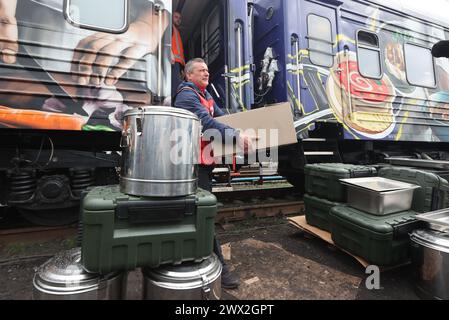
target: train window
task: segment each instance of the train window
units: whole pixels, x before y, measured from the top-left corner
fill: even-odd
[[[424,47],[409,43],[404,44],[405,58],[406,74],[408,82],[413,85],[432,88],[436,86],[433,57],[429,48]]]
[[[326,67],[331,67],[333,64],[333,50],[332,33],[331,22],[327,18],[311,14],[307,17],[308,35],[307,37],[309,45],[309,54],[310,60],[313,64]]]
[[[360,74],[365,77],[378,79],[382,77],[381,63],[380,54],[379,41],[377,35],[373,33],[362,30],[359,30],[357,34],[357,45],[358,65]]]
[[[76,26],[83,28],[114,33],[121,33],[126,31],[128,27],[128,0],[65,0],[64,14],[68,22]]]

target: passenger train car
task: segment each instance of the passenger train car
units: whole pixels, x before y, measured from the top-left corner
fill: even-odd
[[[118,183],[116,168],[120,165],[120,139],[123,114],[130,108],[152,104],[161,104],[170,97],[171,70],[170,65],[171,17],[171,0],[0,0],[0,185],[0,202],[2,206],[15,207],[28,219],[36,223],[49,225],[70,223],[77,220],[80,194],[88,186]]]
[[[198,1],[174,1],[174,9],[183,9],[194,29],[187,28],[186,39],[194,56],[204,56],[209,63],[214,84],[226,99],[222,106],[232,112],[254,108],[273,103],[289,101],[299,144],[280,151],[280,172],[297,185],[302,185],[302,168],[306,162],[339,161],[359,163],[373,163],[394,156],[447,160],[449,133],[449,65],[447,59],[434,59],[431,54],[432,44],[449,37],[448,20],[443,16],[449,7],[446,1],[421,2],[393,0],[376,1],[354,0],[275,0],[228,1],[207,1],[202,11],[195,10],[195,17],[188,15],[196,8]],[[217,50],[210,50],[212,39],[216,39],[212,48]]]
[[[422,1],[382,0],[68,0],[0,0],[0,184],[0,205],[18,208],[28,219],[40,224],[61,224],[76,220],[80,193],[89,186],[116,183],[118,179],[121,122],[124,112],[137,106],[169,104],[171,89],[170,47],[172,10],[180,11],[184,18],[181,30],[188,58],[203,57],[209,65],[212,86],[208,89],[222,108],[229,113],[237,113],[275,103],[289,102],[299,143],[279,150],[279,172],[297,186],[303,185],[302,170],[306,163],[337,161],[356,163],[373,163],[395,157],[447,160],[449,136],[449,62],[443,58],[433,59],[430,49],[437,41],[449,38],[449,25],[445,16],[449,3],[443,0]]]

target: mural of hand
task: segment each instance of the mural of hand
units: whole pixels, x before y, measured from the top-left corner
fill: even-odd
[[[0,0],[0,60],[5,63],[11,64],[16,62],[16,54],[18,50],[18,30],[17,23],[15,15],[17,0]]]
[[[168,25],[168,16],[163,13],[162,22],[162,26],[159,26],[159,16],[154,14],[152,10],[148,10],[139,18],[130,24],[128,29],[125,33],[119,34],[108,34],[99,32],[87,37],[79,42],[75,50],[72,62],[72,71],[74,79],[81,85],[85,85],[89,84],[99,86],[103,83],[107,85],[115,85],[122,75],[135,65],[138,60],[147,54],[154,52],[157,48],[161,39],[156,35],[162,35]],[[120,60],[115,64],[117,58]]]

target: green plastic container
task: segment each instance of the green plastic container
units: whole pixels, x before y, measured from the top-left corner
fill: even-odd
[[[370,263],[380,266],[391,266],[405,263],[410,260],[409,243],[409,232],[422,226],[422,222],[415,219],[416,211],[406,211],[385,216],[378,216],[369,214],[347,206],[338,206],[331,208],[330,213],[331,231],[332,239],[336,245],[349,252],[365,259]]]
[[[330,213],[330,209],[336,206],[341,206],[343,203],[333,202],[329,201],[325,199],[319,198],[306,194],[303,196],[305,207],[305,214],[306,220],[308,224],[319,228],[326,231],[330,231],[330,219],[329,215]]]
[[[321,163],[319,164],[308,164],[304,167],[305,177],[305,184],[306,192],[309,194],[337,202],[346,202],[347,195],[346,194],[346,187],[339,182],[339,179],[353,178],[375,176],[377,172],[375,168],[370,166],[363,166],[339,163]]]
[[[436,174],[425,170],[405,167],[387,167],[381,169],[379,172],[379,176],[386,178],[409,183],[421,186],[421,188],[419,188],[414,191],[411,209],[421,213],[445,208],[449,207],[449,184],[447,180],[441,177]]]
[[[124,194],[119,191],[119,186],[103,186],[93,188],[84,198],[82,202],[82,224],[83,222],[81,261],[87,271],[105,274],[118,270],[132,270],[138,267],[157,267],[163,264],[180,264],[185,261],[195,261],[199,262],[208,257],[213,252],[214,223],[217,211],[217,198],[210,193],[200,189],[192,197],[172,199],[154,199],[135,197]]]

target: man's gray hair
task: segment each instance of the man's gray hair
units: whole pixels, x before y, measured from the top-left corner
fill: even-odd
[[[185,69],[184,69],[186,74],[191,73],[193,72],[194,68],[194,64],[197,63],[205,63],[205,61],[201,58],[194,58],[187,62],[186,66],[185,64]]]

